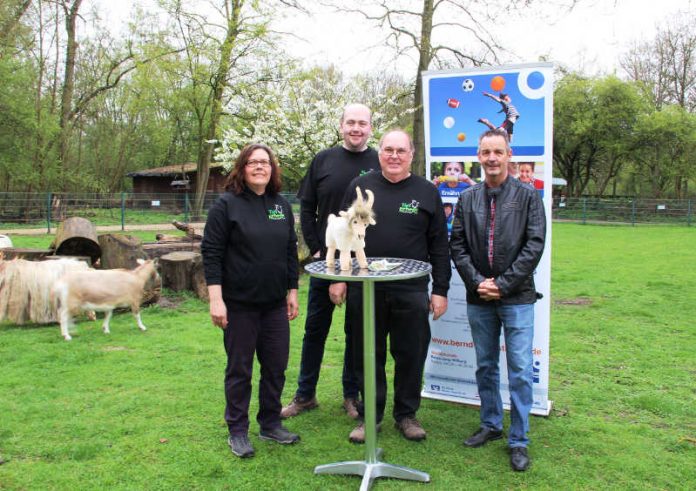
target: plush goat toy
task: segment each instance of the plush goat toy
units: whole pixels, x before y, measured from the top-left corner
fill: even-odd
[[[366,189],[367,201],[364,200],[360,188],[356,187],[357,197],[347,211],[340,211],[338,216],[330,213],[326,233],[327,254],[326,259],[328,268],[333,270],[336,250],[340,251],[340,270],[346,271],[351,269],[351,251],[354,251],[360,268],[367,268],[368,264],[364,250],[365,244],[364,240],[367,226],[376,224],[372,208],[374,197],[372,191]]]
[[[158,275],[155,262],[151,260],[145,261],[139,258],[139,266],[132,270],[117,269],[109,270],[91,270],[67,273],[56,282],[54,290],[57,295],[61,332],[65,340],[72,340],[68,329],[73,326],[72,315],[79,310],[105,311],[105,317],[102,325],[104,333],[110,333],[109,325],[113,310],[117,307],[130,307],[139,328],[144,332],[147,328],[142,322],[140,314],[140,307],[146,283],[153,277],[156,282]]]

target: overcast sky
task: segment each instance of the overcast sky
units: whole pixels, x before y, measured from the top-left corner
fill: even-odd
[[[505,55],[506,61],[518,63],[538,61],[539,57],[545,55],[550,60],[591,75],[614,73],[621,75],[617,59],[636,41],[653,39],[657,27],[680,13],[693,12],[696,7],[696,0],[580,0],[579,5],[570,13],[563,15],[548,12],[542,20],[537,11],[525,18],[516,17],[506,22],[501,22],[499,31],[504,33],[498,40],[511,52]],[[309,64],[325,65],[334,63],[350,74],[380,67],[396,71],[410,79],[414,74],[416,61],[407,59],[394,60],[393,51],[375,47],[384,36],[368,21],[345,14],[324,13],[308,21],[303,17],[288,19],[279,25],[281,29],[294,32],[306,39],[306,42],[296,41],[289,43],[286,47],[290,54],[303,59]],[[112,10],[113,21],[117,23],[128,16],[129,6],[135,2],[148,4],[153,0],[93,0],[103,8]]]

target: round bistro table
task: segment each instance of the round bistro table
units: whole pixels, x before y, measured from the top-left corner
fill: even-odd
[[[327,267],[326,261],[317,261],[306,265],[305,269],[311,276],[341,282],[353,281],[362,283],[363,291],[363,317],[364,389],[365,461],[349,461],[320,465],[314,468],[315,474],[339,474],[358,475],[363,477],[360,490],[367,491],[375,478],[384,477],[425,482],[429,482],[430,478],[427,473],[401,466],[380,462],[383,451],[377,447],[376,408],[375,326],[374,283],[410,279],[428,275],[431,271],[431,264],[411,259],[393,258],[368,258],[368,264],[378,261],[386,261],[390,263],[401,263],[392,270],[375,271],[360,268],[354,258],[351,271],[341,271],[338,259],[333,268]]]

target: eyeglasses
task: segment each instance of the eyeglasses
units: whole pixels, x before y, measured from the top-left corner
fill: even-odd
[[[379,151],[387,156],[391,156],[395,154],[398,156],[396,157],[402,158],[406,156],[406,155],[410,153],[410,149],[400,148],[395,148],[387,147],[382,149]]]
[[[262,159],[258,160],[252,159],[253,160],[248,160],[245,165],[248,167],[255,167],[259,166],[262,167],[268,167],[272,166],[270,161],[266,159]]]

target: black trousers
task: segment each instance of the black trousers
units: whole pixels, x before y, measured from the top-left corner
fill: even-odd
[[[389,350],[394,360],[394,398],[393,417],[397,422],[407,417],[414,417],[420,405],[423,370],[430,339],[429,310],[429,300],[427,291],[401,289],[390,285],[384,286],[377,284],[375,288],[375,342],[376,386],[376,410],[378,423],[383,419],[386,403],[387,389],[385,365],[386,365],[387,337],[389,341]],[[355,370],[359,380],[361,393],[364,401],[363,320],[362,284],[348,282],[347,321],[351,324]],[[364,416],[362,404],[358,411]]]
[[[280,426],[281,395],[283,390],[289,353],[289,323],[285,304],[266,310],[249,310],[236,307],[227,303],[228,315],[228,324],[223,336],[227,359],[224,383],[226,403],[225,418],[231,435],[244,435],[248,433],[249,425],[248,413],[252,389],[252,374],[254,355],[255,353],[260,364],[259,399],[259,409],[257,415],[257,421],[261,429],[266,430]]]

